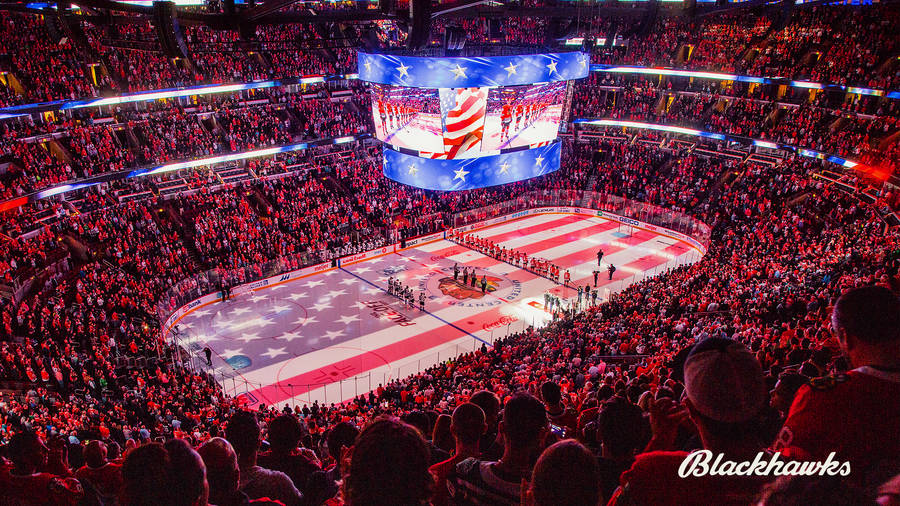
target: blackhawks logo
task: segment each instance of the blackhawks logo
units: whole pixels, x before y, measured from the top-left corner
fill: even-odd
[[[475,287],[471,286],[471,282],[467,285],[463,284],[461,279],[456,280],[452,277],[444,277],[440,278],[438,288],[445,295],[451,296],[459,300],[468,299],[481,299],[485,295],[481,290],[481,278],[476,278]],[[495,292],[500,285],[501,279],[493,276],[486,276],[487,285],[485,291],[487,293]]]
[[[472,287],[472,279],[468,278],[467,283],[463,282],[462,274],[455,280],[450,269],[442,269],[443,272],[435,271],[430,275],[420,278],[419,288],[425,291],[431,299],[444,299],[443,304],[476,308],[497,306],[515,299],[521,295],[521,282],[517,280],[511,280],[501,274],[491,273],[487,271],[476,272],[476,283]],[[486,283],[485,292],[481,288],[481,281],[484,276]]]

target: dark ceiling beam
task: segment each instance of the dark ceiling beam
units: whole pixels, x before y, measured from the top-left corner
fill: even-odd
[[[443,18],[467,18],[476,17],[495,18],[528,17],[546,18],[555,17],[566,19],[576,19],[580,11],[582,19],[586,19],[583,8],[569,5],[555,6],[552,11],[536,7],[526,8],[517,8],[505,7],[495,8],[491,7],[480,9],[476,12],[465,10],[452,11],[439,15]],[[639,17],[645,14],[646,8],[624,7],[602,7],[602,15],[625,17]]]
[[[483,4],[492,2],[494,0],[465,0],[446,4],[440,4],[439,9],[432,12],[431,17],[435,18],[452,12],[456,12],[468,9]]]
[[[300,0],[272,0],[248,9],[244,9],[241,14],[243,20],[252,22],[258,19],[274,13],[299,1]]]
[[[755,7],[769,5],[772,0],[750,0],[745,2],[731,3],[724,6],[717,6],[697,9],[697,13],[695,17],[700,18],[723,13],[743,10]],[[770,7],[780,6],[785,3],[791,3],[791,0],[785,0],[777,4],[772,4]],[[824,3],[835,0],[822,0],[816,3]],[[803,4],[804,8],[807,4]]]
[[[382,20],[397,19],[397,16],[383,13],[379,11],[363,11],[351,13],[343,13],[336,11],[313,14],[297,11],[299,12],[281,12],[270,14],[255,21],[255,24],[277,24],[286,22],[291,23],[310,22],[340,22],[347,23],[358,22],[363,23],[378,20]]]

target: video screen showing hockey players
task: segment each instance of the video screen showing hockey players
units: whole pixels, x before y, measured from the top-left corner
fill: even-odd
[[[399,87],[376,84],[372,86],[372,107],[377,139],[387,143],[399,147],[425,151],[443,151],[444,147],[439,94],[437,89]]]
[[[489,89],[482,151],[489,151],[526,146],[554,140],[558,134],[568,82],[560,81],[538,85],[502,87]]]

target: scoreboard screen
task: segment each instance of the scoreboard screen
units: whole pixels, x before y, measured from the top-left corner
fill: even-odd
[[[543,175],[559,168],[558,147],[547,151],[547,146],[556,142],[573,80],[586,77],[589,69],[587,54],[577,52],[471,58],[438,58],[359,53],[359,79],[370,84],[372,113],[377,138],[385,143],[384,171],[387,176],[411,185],[425,188],[453,190],[489,186]],[[508,156],[515,152],[545,148],[531,153]],[[515,164],[532,163],[537,162],[537,169]],[[406,173],[393,165],[400,164],[408,168]],[[428,160],[441,160],[443,163],[424,163]]]

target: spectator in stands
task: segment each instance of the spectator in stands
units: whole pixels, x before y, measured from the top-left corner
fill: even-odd
[[[429,464],[432,465],[443,461],[450,457],[449,453],[435,446],[429,437],[432,434],[431,421],[427,413],[419,410],[413,410],[402,417],[403,421],[411,425],[420,431],[428,447],[431,456]]]
[[[546,412],[543,404],[532,395],[521,392],[512,396],[505,404],[499,426],[499,431],[504,441],[504,454],[498,461],[492,462],[471,458],[461,461],[447,479],[451,504],[459,506],[490,503],[500,505],[519,505],[522,480],[529,480],[534,463],[539,455],[549,430]]]
[[[113,502],[118,496],[122,486],[121,464],[107,461],[108,452],[106,443],[99,441],[90,441],[84,449],[85,465],[76,471],[75,475],[85,487],[90,486],[103,502]]]
[[[782,419],[786,417],[798,391],[803,386],[809,383],[808,377],[793,371],[785,371],[780,374],[776,383],[770,394],[772,408],[778,411]]]
[[[454,438],[451,431],[452,421],[451,415],[444,413],[440,413],[435,421],[431,439],[433,444],[438,448],[448,453],[452,453],[455,446]]]
[[[479,446],[482,460],[493,461],[499,459],[503,452],[503,446],[498,434],[499,414],[501,406],[500,400],[495,393],[487,390],[481,390],[473,394],[468,401],[480,407],[484,412],[487,429],[480,439]]]
[[[463,403],[455,408],[451,420],[450,431],[455,441],[455,449],[453,456],[442,462],[432,465],[429,470],[435,478],[435,490],[432,500],[433,506],[443,506],[448,504],[447,478],[459,462],[469,458],[478,458],[480,454],[479,442],[487,428],[484,411],[473,403]]]
[[[164,445],[156,442],[140,446],[128,452],[122,467],[123,483],[121,501],[124,506],[154,506],[164,504],[176,506],[205,506],[208,502],[208,488],[203,461],[197,453],[184,440],[171,440]]]
[[[530,486],[522,503],[535,506],[595,506],[601,504],[603,498],[600,492],[599,481],[600,476],[597,461],[588,449],[574,439],[568,439],[556,443],[548,447],[541,455],[535,464]]]
[[[896,463],[900,457],[900,438],[883,436],[900,434],[900,349],[900,302],[894,293],[882,286],[868,286],[849,290],[839,298],[833,309],[832,326],[842,349],[854,369],[844,374],[833,375],[813,380],[809,386],[802,387],[797,394],[776,445],[778,449],[786,448],[786,454],[801,458],[825,459],[830,452],[836,452],[836,460],[849,461],[854,479],[861,479],[881,464]]]
[[[618,486],[620,475],[631,467],[635,459],[635,453],[649,438],[649,424],[638,407],[623,397],[616,396],[603,403],[596,424],[596,434],[600,447],[600,455],[598,456],[601,490],[603,497],[610,497]]]
[[[262,506],[280,504],[264,498],[250,500],[247,495],[239,490],[240,476],[237,455],[230,443],[224,439],[216,437],[206,442],[197,450],[202,458],[206,468],[209,487],[209,502],[218,506],[236,506],[248,504],[254,504]]]
[[[679,425],[690,419],[696,427],[705,450],[724,454],[725,459],[739,461],[752,460],[765,446],[760,430],[760,420],[769,402],[761,367],[755,357],[741,344],[728,339],[709,338],[694,346],[684,365],[686,401],[683,407],[666,398],[656,400],[650,416],[654,435],[649,448],[672,450]],[[723,476],[679,477],[678,468],[689,453],[682,451],[664,451],[656,450],[638,455],[632,467],[621,476],[621,484],[609,504],[697,504],[744,505],[751,501],[768,477]]]
[[[52,467],[66,469],[62,462],[49,462],[47,455],[51,453],[35,432],[20,432],[13,436],[6,446],[6,453],[13,465],[9,468],[0,460],[0,489],[12,504],[43,506],[58,505],[74,505],[85,496],[82,486],[76,479],[67,476],[43,471]]]
[[[268,423],[268,440],[270,447],[269,451],[259,455],[257,461],[260,467],[285,473],[292,481],[294,485],[301,493],[305,494],[307,482],[313,474],[321,469],[321,463],[313,451],[306,448],[298,448],[299,443],[305,435],[306,429],[301,421],[292,414],[283,414]]]
[[[577,427],[577,413],[563,402],[561,388],[555,381],[547,381],[541,385],[541,395],[550,423],[564,429],[567,435],[573,435]]]
[[[342,455],[352,447],[360,431],[352,424],[348,422],[340,422],[330,429],[325,439],[328,454],[332,463],[331,467],[324,471],[319,471],[313,474],[306,487],[310,492],[310,496],[305,498],[308,504],[318,504],[335,496],[339,491],[339,484],[342,478]]]
[[[351,506],[423,506],[429,504],[434,480],[428,471],[429,452],[419,431],[415,428],[393,417],[382,417],[372,422],[363,429],[349,454],[350,461],[344,478],[343,489],[344,504]]]
[[[302,496],[289,477],[282,472],[270,470],[257,465],[257,457],[260,441],[260,428],[255,414],[248,411],[237,411],[231,416],[225,428],[225,437],[237,453],[240,471],[240,490],[253,499],[264,497],[280,501],[288,506],[301,504]]]

